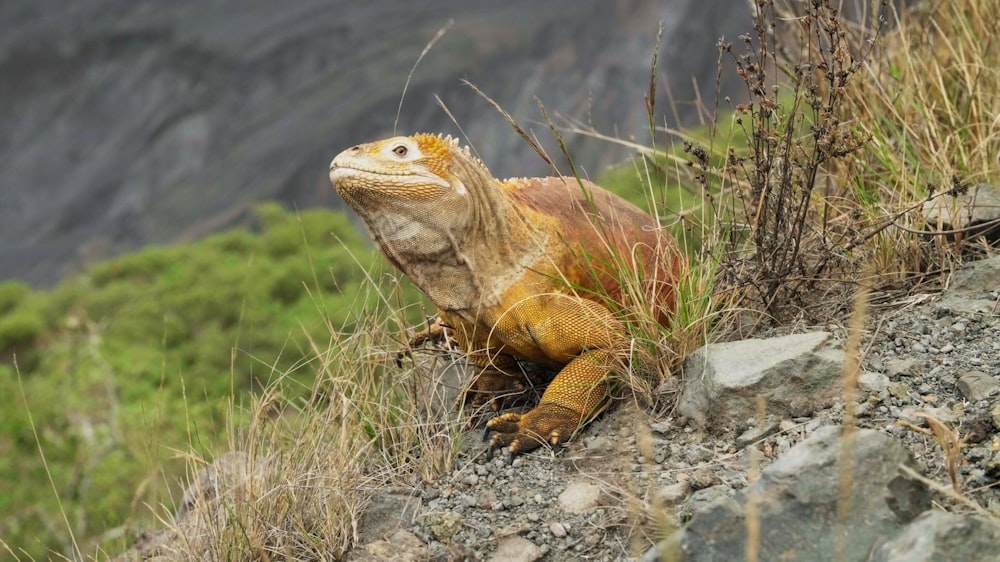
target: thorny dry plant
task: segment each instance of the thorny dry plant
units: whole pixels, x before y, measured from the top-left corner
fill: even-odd
[[[698,176],[708,193],[710,170],[734,188],[734,198],[708,198],[723,229],[720,283],[740,288],[751,308],[779,320],[806,306],[804,296],[813,292],[821,281],[858,270],[858,259],[848,251],[852,241],[862,236],[863,221],[839,220],[845,211],[834,203],[838,194],[830,174],[840,161],[859,151],[868,137],[851,127],[844,101],[846,90],[870,53],[860,35],[849,31],[841,16],[827,1],[776,7],[772,0],[755,2],[754,33],[740,36],[745,52],[738,54],[731,43],[719,42],[720,52],[733,63],[746,88],[746,102],[735,106],[734,124],[748,146],[744,155],[730,146],[719,171],[712,171],[711,155],[703,147],[689,143],[685,148],[693,159],[693,166],[704,171]],[[873,30],[867,42],[882,32],[881,25]],[[790,8],[802,12],[787,18]]]

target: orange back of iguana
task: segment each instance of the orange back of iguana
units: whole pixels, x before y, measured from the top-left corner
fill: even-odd
[[[675,286],[683,262],[674,239],[647,213],[625,200],[588,181],[571,178],[546,177],[508,180],[502,185],[514,202],[532,218],[544,220],[556,230],[561,241],[569,251],[563,262],[555,265],[570,284],[583,290],[582,295],[613,308],[620,305],[627,308],[634,300],[645,299],[645,306],[652,307],[659,322],[665,325],[674,308]]]

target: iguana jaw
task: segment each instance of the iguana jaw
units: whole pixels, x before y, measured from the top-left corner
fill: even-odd
[[[357,161],[342,161],[347,159],[341,159],[342,154],[331,163],[329,176],[337,191],[343,195],[355,192],[371,191],[379,193],[404,195],[408,197],[431,196],[453,188],[449,182],[418,166],[387,172],[375,170],[367,166],[359,166]],[[465,191],[463,186],[455,191]]]

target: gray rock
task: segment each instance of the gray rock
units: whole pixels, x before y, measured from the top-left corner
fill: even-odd
[[[838,536],[846,536],[844,560],[865,560],[878,541],[898,533],[902,527],[930,506],[930,493],[924,484],[903,474],[899,466],[914,466],[914,459],[901,443],[879,431],[862,429],[856,431],[852,444],[844,449],[840,427],[824,427],[789,451],[761,473],[760,479],[735,500],[714,502],[696,512],[688,525],[673,536],[672,541],[682,554],[681,559],[695,561],[744,560],[747,539],[746,510],[747,498],[753,498],[758,510],[760,537],[760,560],[787,560],[820,561],[833,559]],[[845,452],[851,456],[850,485],[846,516],[841,519],[838,515],[841,469],[838,461]]]
[[[872,562],[995,562],[1000,556],[1000,525],[986,518],[955,514],[932,510],[923,514],[904,528],[899,535],[879,547],[872,558]]]
[[[655,498],[663,504],[667,506],[679,505],[687,497],[691,487],[688,480],[682,480],[676,483],[662,487],[656,493]]]
[[[858,384],[860,389],[865,392],[875,393],[879,393],[887,389],[890,383],[889,377],[885,374],[873,372],[864,372],[859,375]]]
[[[558,497],[558,503],[561,509],[570,513],[583,513],[597,506],[601,492],[600,486],[595,483],[587,481],[574,481],[568,485]]]
[[[684,504],[685,512],[691,514],[697,513],[708,509],[717,503],[726,505],[733,504],[738,506],[738,502],[734,499],[729,490],[726,486],[712,486],[707,488],[696,490]]]
[[[588,452],[599,455],[608,453],[614,450],[614,444],[607,436],[596,436],[587,441],[586,447]]]
[[[689,464],[699,464],[713,458],[714,454],[711,450],[701,445],[696,445],[686,449],[684,452],[684,457]]]
[[[503,538],[499,541],[497,549],[491,560],[495,562],[532,562],[539,559],[544,555],[544,551],[538,546],[532,542],[519,536],[508,536]]]
[[[358,544],[364,544],[382,539],[397,529],[409,527],[422,506],[422,500],[418,497],[397,493],[383,493],[375,496],[365,513],[358,531]]]
[[[770,418],[762,423],[749,428],[736,438],[735,443],[738,448],[743,448],[750,444],[765,438],[777,432],[779,428],[779,420],[775,418]]]
[[[424,515],[424,522],[439,541],[446,542],[462,529],[464,518],[459,513],[448,511],[446,512],[431,512]]]
[[[907,397],[909,392],[909,388],[906,383],[899,382],[895,382],[888,385],[887,388],[888,393],[895,398],[901,399]]]
[[[995,480],[1000,480],[1000,451],[996,451],[990,460],[985,463],[985,468],[987,473]]]
[[[464,359],[449,354],[413,352],[411,356],[413,360],[412,368],[413,372],[412,380],[416,386],[416,395],[422,398],[415,402],[415,406],[421,411],[421,419],[428,420],[424,423],[439,422],[446,422],[456,415],[455,405],[462,390],[473,375],[473,369]]]
[[[757,410],[757,396],[766,398],[767,413],[775,415],[802,416],[832,404],[840,392],[840,377],[843,361],[843,352],[835,347],[828,332],[813,332],[763,340],[755,339],[708,345],[697,350],[686,360],[682,371],[684,386],[677,410],[700,426],[720,427],[755,417]]]
[[[969,238],[983,236],[992,243],[1000,242],[1000,191],[988,184],[980,184],[969,187],[965,193],[954,196],[943,196],[924,203],[923,212],[930,229],[943,231],[971,229],[960,238]]]
[[[650,428],[653,433],[660,434],[668,434],[673,428],[672,424],[666,421],[658,421],[650,424]],[[672,379],[675,377],[671,377]]]
[[[690,476],[689,483],[694,489],[703,489],[716,486],[722,482],[715,470],[706,466],[695,470]]]
[[[884,362],[886,373],[893,378],[901,376],[917,376],[923,372],[920,360],[910,357],[903,358],[893,358],[889,359]]]
[[[942,309],[970,313],[977,313],[996,314],[998,310],[998,279],[1000,279],[1000,254],[980,261],[969,263],[953,274],[950,286],[943,294],[937,306]]]
[[[196,506],[201,503],[212,502],[227,495],[228,491],[255,480],[259,481],[265,475],[269,462],[266,458],[258,457],[253,463],[249,462],[247,453],[240,451],[233,451],[222,454],[209,466],[199,471],[194,480],[185,490],[175,516],[175,522],[181,523]]]
[[[428,560],[429,554],[427,546],[414,534],[402,529],[398,529],[386,538],[368,543],[358,548],[354,548],[347,559],[350,562],[379,562],[387,560],[392,560],[402,562],[418,562]]]
[[[942,407],[908,407],[900,410],[898,416],[899,418],[915,425],[923,427],[927,425],[927,420],[923,415],[929,415],[941,422],[948,423],[955,423],[958,419],[958,415],[953,410]]]
[[[567,536],[568,532],[566,528],[562,523],[558,522],[553,522],[548,525],[550,531],[552,535],[558,538],[563,538]]]
[[[957,385],[962,394],[972,402],[976,402],[986,399],[1000,391],[1000,383],[995,378],[984,372],[976,370],[967,371],[958,375]]]

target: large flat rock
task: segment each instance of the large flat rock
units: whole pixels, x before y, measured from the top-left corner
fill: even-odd
[[[695,351],[685,362],[682,373],[684,386],[677,410],[699,425],[715,428],[741,424],[756,416],[758,395],[765,399],[767,414],[795,416],[804,416],[833,403],[841,391],[841,372],[843,368],[843,353],[829,332],[812,332],[767,339],[753,339],[708,345]]]

